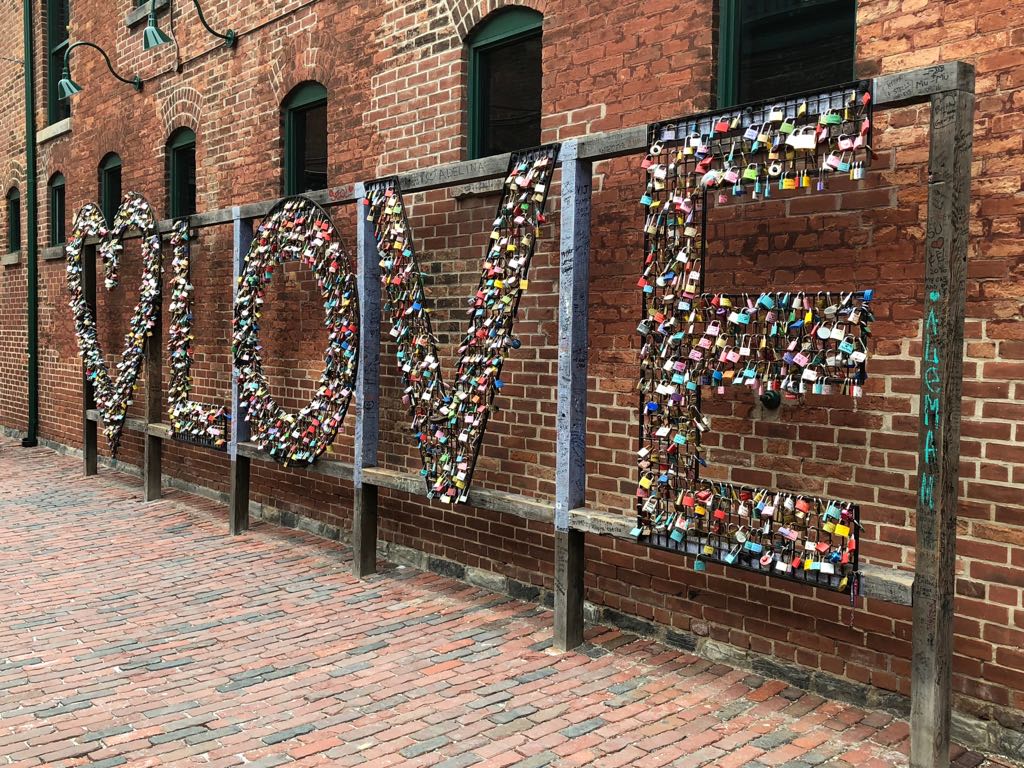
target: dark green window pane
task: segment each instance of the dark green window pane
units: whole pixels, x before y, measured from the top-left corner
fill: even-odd
[[[21,235],[20,194],[17,189],[12,189],[7,196],[8,251],[12,252],[20,250],[21,246]]]
[[[64,244],[66,238],[65,231],[65,217],[66,213],[65,198],[65,184],[63,176],[59,175],[51,180],[49,187],[50,209],[50,246]]]
[[[484,156],[511,151],[540,144],[541,130],[541,78],[542,41],[540,33],[510,39],[498,45],[484,47],[476,52],[479,83],[476,108],[479,112],[479,124],[478,155]]]
[[[100,166],[100,196],[101,208],[109,225],[112,224],[122,198],[122,173],[121,160],[115,155],[107,157]]]
[[[172,138],[168,145],[169,177],[169,192],[170,216],[177,217],[190,215],[196,212],[196,200],[197,196],[195,135],[190,129],[180,129]]]
[[[294,123],[297,142],[294,155],[297,178],[297,187],[293,193],[299,193],[327,188],[327,107],[324,103],[295,111]]]
[[[62,100],[58,97],[57,86],[63,72],[64,54],[68,44],[68,26],[70,15],[69,0],[46,0],[46,29],[47,77],[47,115],[49,123],[57,122],[70,116],[70,104],[68,100]]]
[[[800,91],[811,90],[849,81],[853,78],[855,46],[855,0],[740,0],[737,22],[737,88],[734,101],[738,103],[768,99]]]

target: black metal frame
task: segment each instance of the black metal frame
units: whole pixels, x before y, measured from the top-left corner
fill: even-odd
[[[663,141],[673,141],[690,134],[709,135],[719,146],[724,141],[733,142],[742,135],[750,123],[767,123],[771,110],[781,107],[784,114],[795,114],[801,104],[806,104],[804,125],[811,124],[810,120],[828,110],[845,108],[856,101],[858,94],[865,93],[870,97],[851,120],[871,116],[874,96],[874,81],[858,80],[829,88],[795,93],[770,100],[763,100],[652,123],[648,125],[647,138],[650,145]],[[677,544],[667,533],[644,535],[643,531],[649,521],[643,511],[644,500],[638,497],[636,501],[638,540],[646,540],[652,547],[696,556],[703,547],[687,538]],[[772,565],[763,569],[755,559],[756,567],[743,562],[741,556],[731,565],[720,558],[721,552],[716,548],[716,554],[708,557],[710,561],[804,584],[810,584],[838,591],[843,575],[839,573],[822,584],[820,577],[813,580],[780,573]],[[706,295],[707,251],[707,237],[709,189],[705,186],[701,192],[700,256],[699,295]],[[841,591],[854,591],[859,569],[859,551],[860,507],[854,504],[854,535],[858,537],[858,546],[853,552],[851,577]],[[638,393],[638,444],[643,447],[647,426],[646,397],[644,393]],[[700,483],[700,466],[706,465],[699,452],[700,430],[696,431],[697,448],[688,481],[692,488]],[[716,134],[713,127],[717,121],[739,117],[738,128]],[[853,381],[860,385],[866,378],[866,367],[862,362]],[[648,318],[648,295],[645,291],[641,295],[642,318]],[[645,229],[643,242],[645,260],[649,251],[652,236]],[[702,386],[698,384],[694,397],[695,408],[700,413]],[[680,476],[678,453],[674,459],[664,462]],[[870,148],[872,123],[865,139],[869,159],[872,153]],[[854,296],[864,301],[866,291],[854,291]],[[723,484],[736,490],[754,490],[749,488]],[[829,500],[812,497],[816,503]]]

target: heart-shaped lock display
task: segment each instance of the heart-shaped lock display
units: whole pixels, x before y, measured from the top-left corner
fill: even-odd
[[[86,378],[93,388],[96,405],[102,415],[105,433],[112,455],[117,453],[127,410],[132,401],[145,355],[145,348],[160,310],[162,259],[160,238],[156,217],[150,205],[141,195],[130,191],[124,198],[109,229],[100,208],[91,202],[79,211],[65,249],[67,281],[79,350],[84,365]],[[86,239],[97,238],[105,270],[105,285],[109,291],[118,285],[118,270],[123,238],[130,229],[141,233],[143,270],[139,296],[130,321],[116,379],[112,379],[98,338],[95,314],[85,295],[83,269],[94,269],[93,264],[83,265],[82,257]]]
[[[233,332],[233,355],[241,402],[254,437],[260,448],[284,465],[309,465],[331,445],[342,423],[353,392],[358,359],[358,309],[354,260],[343,248],[333,223],[325,210],[306,197],[293,197],[279,202],[261,222],[247,254],[235,297]],[[296,414],[285,411],[272,397],[264,370],[258,329],[263,299],[275,265],[296,259],[311,268],[324,302],[328,344],[324,357],[325,363],[313,399]]]

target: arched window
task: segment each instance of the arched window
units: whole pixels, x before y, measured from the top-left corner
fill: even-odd
[[[293,89],[282,105],[283,136],[284,140],[283,167],[283,189],[285,196],[326,188],[328,183],[327,168],[327,92],[324,86],[315,82],[306,82]]]
[[[196,213],[196,137],[194,132],[187,128],[180,128],[172,133],[167,143],[166,152],[168,191],[168,206],[170,217],[175,218],[190,215]]]
[[[100,205],[108,224],[112,224],[117,210],[121,202],[122,184],[122,163],[120,157],[115,153],[109,153],[102,160],[99,167],[99,191]]]
[[[542,55],[542,14],[527,8],[512,7],[495,12],[475,27],[467,41],[469,48],[469,82],[468,99],[469,154],[472,159],[539,145],[541,132]]]
[[[65,231],[66,201],[65,192],[65,177],[60,173],[55,173],[48,182],[49,212],[50,216],[49,239],[51,246],[62,245],[66,240]]]
[[[6,199],[7,235],[8,252],[15,252],[20,250],[21,246],[21,224],[20,193],[17,187],[13,187],[7,192]]]

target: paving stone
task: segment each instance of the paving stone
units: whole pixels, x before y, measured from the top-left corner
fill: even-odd
[[[266,745],[272,745],[295,738],[302,735],[312,732],[316,727],[312,724],[307,723],[300,725],[263,737],[262,740]]]
[[[151,736],[149,740],[152,744],[157,745],[177,740],[183,740],[188,736],[208,730],[201,725],[197,725]]]
[[[548,751],[537,754],[529,758],[513,763],[509,768],[543,768],[550,766],[558,760],[558,754]]]
[[[491,715],[488,719],[498,724],[506,724],[518,719],[530,716],[538,711],[535,706],[525,705]]]
[[[99,741],[111,736],[119,735],[133,731],[132,725],[121,725],[119,726],[112,726],[108,728],[96,731],[87,732],[76,739],[83,744],[90,741]]]
[[[427,753],[432,752],[452,742],[447,736],[439,736],[432,739],[416,743],[408,747],[403,748],[398,752],[405,758],[411,759]]]
[[[577,738],[597,729],[606,724],[606,721],[599,717],[595,717],[562,730],[561,734],[567,738],[572,739]]]

